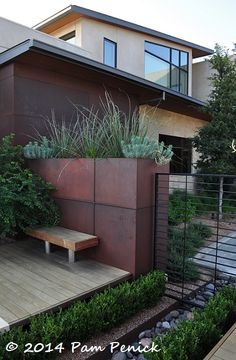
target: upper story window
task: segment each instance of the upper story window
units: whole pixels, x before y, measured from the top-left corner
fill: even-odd
[[[145,42],[145,78],[158,84],[172,89],[186,95],[188,94],[188,54],[187,52],[165,46],[156,44],[146,41]]]
[[[104,47],[103,60],[104,64],[108,65],[112,67],[116,67],[117,65],[117,43],[114,42],[108,39],[104,38]]]
[[[71,44],[75,45],[75,40],[76,36],[75,31],[73,31],[71,32],[66,34],[60,37],[60,39],[61,39]]]

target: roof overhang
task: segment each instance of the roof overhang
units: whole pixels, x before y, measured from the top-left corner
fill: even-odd
[[[158,38],[175,43],[176,44],[188,47],[192,49],[193,58],[201,57],[213,54],[214,52],[213,50],[178,38],[161,32],[144,27],[136,24],[101,13],[75,5],[70,5],[70,6],[60,11],[36,25],[35,24],[34,29],[49,33],[61,27],[67,23],[76,19],[82,16],[88,17],[100,21],[131,30],[149,35]]]
[[[205,104],[201,101],[193,98],[176,92],[126,72],[110,67],[98,62],[82,56],[54,46],[45,43],[34,39],[29,39],[9,49],[4,52],[0,53],[0,66],[19,59],[26,56],[29,53],[34,55],[34,67],[36,62],[35,56],[41,55],[56,59],[60,62],[66,62],[75,66],[83,70],[80,74],[84,75],[84,78],[92,81],[96,81],[124,90],[128,93],[134,94],[139,100],[139,104],[142,105],[146,104],[153,106],[159,105],[161,108],[196,118],[206,120],[210,120],[208,115],[203,112],[201,107]]]

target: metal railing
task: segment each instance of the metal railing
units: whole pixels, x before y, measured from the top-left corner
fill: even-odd
[[[236,281],[236,176],[208,174],[169,174],[156,174],[155,189],[154,263],[156,268],[165,271],[169,277],[166,289],[166,295],[184,302],[190,302],[199,289],[209,283],[216,288],[218,283]]]

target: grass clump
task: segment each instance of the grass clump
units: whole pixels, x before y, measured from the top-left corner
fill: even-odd
[[[147,135],[147,126],[144,125],[143,120],[144,115],[140,115],[139,110],[123,112],[113,101],[109,93],[106,90],[104,99],[100,99],[100,110],[95,110],[93,106],[90,109],[74,105],[76,112],[76,120],[66,124],[65,121],[58,121],[53,111],[51,118],[45,120],[46,126],[47,138],[43,135],[37,132],[37,137],[33,143],[31,142],[25,146],[25,156],[29,158],[72,158],[76,157],[87,158],[109,158],[136,157],[155,159],[156,163],[161,164],[165,164],[169,162],[173,154],[171,146],[166,147],[163,142],[161,143],[154,139],[150,139]]]

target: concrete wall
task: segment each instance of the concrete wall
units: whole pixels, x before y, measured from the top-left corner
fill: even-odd
[[[191,97],[192,91],[192,51],[190,48],[160,39],[130,30],[84,17],[82,17],[73,23],[73,30],[71,30],[71,24],[63,27],[52,33],[55,36],[60,37],[71,31],[76,30],[77,44],[89,53],[92,59],[103,62],[103,41],[104,37],[109,39],[117,43],[117,68],[138,76],[144,78],[144,42],[145,40],[180,49],[189,53],[189,94]]]
[[[205,101],[206,101],[211,91],[211,86],[209,78],[212,74],[213,72],[211,68],[210,63],[207,59],[198,63],[193,64],[192,67],[192,78],[193,82],[192,91],[192,96],[200,100]]]
[[[90,57],[90,54],[86,51],[77,46],[68,43],[53,36],[45,34],[41,32],[27,27],[11,21],[0,17],[0,53],[28,39],[35,39],[66,50],[83,56]]]

